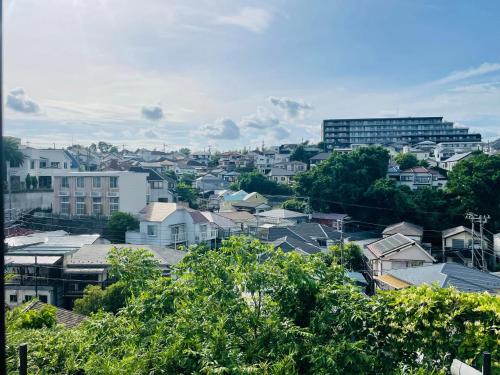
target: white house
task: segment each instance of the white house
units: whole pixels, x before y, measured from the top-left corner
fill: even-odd
[[[437,144],[434,150],[434,155],[435,159],[439,162],[443,161],[456,154],[466,153],[475,151],[479,150],[483,150],[484,146],[482,142],[472,142],[457,141],[453,142],[444,142]]]
[[[397,233],[367,245],[364,250],[364,254],[367,259],[370,268],[374,276],[379,276],[391,270],[426,265],[430,265],[436,261],[426,250],[421,247],[419,243],[399,233]]]
[[[393,224],[385,228],[382,233],[384,238],[391,236],[397,233],[401,234],[413,240],[420,242],[422,241],[423,233],[423,227],[419,226],[415,224],[403,221],[399,223]]]
[[[294,176],[296,175],[296,172],[280,168],[271,168],[267,175],[268,179],[277,182],[275,183],[290,185],[292,184]]]
[[[390,169],[388,172],[388,176],[394,179],[398,185],[407,186],[412,190],[416,190],[424,188],[424,187],[438,189],[445,188],[447,181],[446,177],[442,175],[438,172],[434,170],[423,167],[413,167],[396,173],[392,173]]]
[[[472,152],[467,152],[465,153],[461,153],[455,154],[447,159],[441,162],[440,163],[441,168],[442,168],[448,171],[452,171],[452,170],[457,163],[468,158],[472,156]]]
[[[194,210],[176,203],[153,202],[143,208],[139,213],[140,226],[139,231],[130,231],[126,232],[126,242],[133,244],[141,244],[165,247],[165,246],[176,247],[180,245],[188,246],[205,242],[210,242],[216,239],[217,235],[217,226],[209,221],[200,211]]]
[[[25,182],[27,174],[37,177],[39,188],[53,188],[53,176],[64,171],[78,171],[78,161],[68,151],[60,149],[37,149],[29,147],[20,147],[20,151],[26,156],[22,165],[8,165],[7,170],[7,174],[10,185],[13,190],[26,188]]]

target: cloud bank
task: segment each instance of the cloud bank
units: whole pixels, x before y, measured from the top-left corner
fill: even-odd
[[[150,106],[150,107],[146,106],[142,107],[141,112],[142,112],[142,116],[148,120],[153,121],[157,121],[161,120],[164,116],[164,113],[162,108],[158,105],[154,106]]]
[[[268,98],[268,99],[271,104],[279,108],[284,111],[287,117],[293,119],[304,115],[305,112],[313,109],[312,105],[306,103],[302,100],[296,100],[284,97],[276,97],[272,96]]]
[[[11,109],[15,111],[20,112],[27,114],[36,114],[40,112],[40,107],[37,103],[27,96],[23,88],[16,88],[11,90],[7,96],[6,105]]]

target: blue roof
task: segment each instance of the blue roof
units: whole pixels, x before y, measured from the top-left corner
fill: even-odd
[[[71,162],[70,168],[78,169],[80,165],[80,164],[76,157],[74,157],[74,155],[67,150],[64,150],[65,154],[70,158]]]

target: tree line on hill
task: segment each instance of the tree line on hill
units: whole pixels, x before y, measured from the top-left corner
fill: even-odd
[[[492,352],[494,372],[500,370],[498,337],[500,321],[500,299],[488,294],[463,293],[451,288],[432,286],[413,287],[398,291],[383,291],[372,297],[364,295],[338,263],[336,253],[304,256],[294,252],[284,253],[260,242],[243,237],[232,237],[215,251],[201,245],[190,249],[184,259],[174,270],[175,278],[163,277],[153,255],[144,250],[116,249],[110,254],[111,274],[116,283],[103,290],[98,287],[89,288],[75,306],[81,312],[89,315],[86,321],[72,330],[56,324],[55,308],[47,307],[37,311],[24,311],[21,307],[9,312],[7,322],[7,360],[9,373],[15,373],[18,363],[18,345],[28,343],[28,372],[35,374],[184,374],[192,373],[223,374],[445,374],[454,357],[480,368],[482,351]]]

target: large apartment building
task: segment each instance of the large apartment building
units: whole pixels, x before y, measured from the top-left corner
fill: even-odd
[[[436,143],[445,142],[465,141],[474,142],[481,141],[481,134],[469,134],[469,129],[461,127],[459,128],[454,126],[453,122],[443,121],[443,117],[405,117],[403,118],[376,118],[354,119],[332,119],[324,120],[322,126],[322,136],[328,150],[336,148],[348,147],[358,144],[380,144],[385,145],[393,143],[400,143],[415,144],[424,141],[432,141]]]
[[[86,216],[90,215],[97,216],[108,216],[118,211],[136,214],[146,205],[148,194],[148,184],[147,179],[150,173],[141,173],[125,171],[103,171],[101,172],[69,172],[54,177],[54,199],[53,212],[57,214]]]

